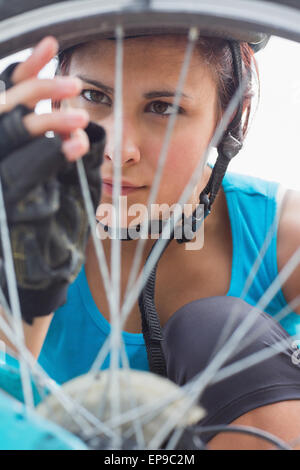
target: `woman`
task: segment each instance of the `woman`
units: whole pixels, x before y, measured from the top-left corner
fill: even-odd
[[[155,302],[164,336],[163,346],[168,376],[181,385],[204,368],[210,359],[228,316],[235,305],[240,307],[232,327],[236,328],[251,311],[251,306],[236,297],[240,294],[233,268],[238,267],[229,212],[234,185],[249,211],[249,201],[255,196],[256,205],[271,222],[275,213],[276,186],[253,179],[228,176],[217,196],[211,214],[205,220],[205,243],[201,250],[185,250],[185,244],[170,243],[158,266]],[[103,183],[101,204],[112,202],[113,163],[115,152],[113,102],[114,98],[115,41],[99,40],[76,47],[63,56],[60,73],[72,76],[43,81],[36,79],[37,72],[56,54],[57,44],[53,38],[45,38],[27,61],[14,69],[12,77],[14,87],[7,92],[7,110],[20,103],[32,106],[42,98],[49,98],[58,103],[52,114],[37,117],[33,112],[24,117],[24,125],[32,135],[38,136],[49,130],[59,133],[64,140],[62,149],[69,160],[74,160],[88,152],[88,142],[83,130],[90,119],[104,127],[107,136],[101,173]],[[124,41],[122,175],[121,193],[127,196],[128,205],[147,202],[169,116],[175,111],[172,103],[187,41],[180,35],[129,38]],[[176,202],[209,142],[229,100],[233,77],[230,49],[224,47],[224,41],[203,41],[195,49],[184,85],[177,118],[156,202],[171,205]],[[202,424],[246,424],[268,431],[287,441],[300,435],[300,422],[294,419],[300,409],[299,369],[291,362],[292,350],[287,342],[286,350],[261,364],[207,388],[201,400],[208,413]],[[61,382],[88,371],[110,329],[108,304],[93,245],[90,239],[87,244],[85,265],[69,289],[66,303],[56,311],[39,358],[41,364],[56,381]],[[283,266],[298,246],[299,230],[293,216],[300,203],[298,194],[290,192],[280,219],[276,254],[276,238],[272,243],[268,256],[277,256],[278,270]],[[123,334],[131,367],[148,369],[146,350],[142,336],[139,307],[135,304],[125,325]],[[239,359],[281,340],[289,336],[265,314],[260,313],[249,336],[262,328],[263,332],[229,361]],[[238,434],[232,441],[231,434],[213,433],[203,437],[212,449],[266,448],[266,444],[260,439]],[[29,348],[38,355],[50,322],[50,316],[33,320],[33,325],[25,327]],[[122,242],[121,298],[123,298],[137,241]],[[298,293],[299,267],[283,286],[284,302],[290,302]],[[189,199],[189,203],[198,203],[198,196],[209,181],[211,169],[208,165]],[[242,134],[246,132],[251,96],[247,88],[242,109],[246,116]],[[253,58],[250,49],[244,44],[242,57],[247,70]],[[107,260],[110,254],[111,241],[108,237],[103,243]],[[155,240],[148,238],[144,255],[144,262]],[[220,66],[225,49],[227,56],[227,70]],[[267,222],[260,235],[262,242],[269,227]],[[295,309],[291,318],[297,322],[299,310]],[[269,310],[277,308],[278,296]],[[257,290],[254,306],[260,295]],[[225,83],[228,89],[221,93]],[[110,362],[107,357],[104,367]]]

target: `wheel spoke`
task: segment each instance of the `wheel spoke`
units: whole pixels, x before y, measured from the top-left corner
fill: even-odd
[[[164,168],[170,145],[174,128],[178,114],[178,111],[182,92],[189,68],[192,55],[195,47],[195,43],[198,37],[198,30],[195,28],[191,28],[188,35],[188,42],[175,93],[173,105],[175,111],[169,118],[166,132],[158,160],[157,168],[154,180],[152,184],[147,206],[147,214],[151,214],[151,208],[153,203],[155,203]],[[138,240],[136,251],[130,272],[125,295],[125,299],[133,287],[135,281],[141,264],[144,247],[147,238],[148,228],[148,218],[141,223],[141,236]]]
[[[229,124],[232,115],[237,108],[245,87],[245,80],[242,80],[242,82],[235,93],[222,117],[204,154],[199,160],[199,162],[195,170],[183,192],[178,203],[182,208],[187,201],[192,191],[196,184],[202,176],[205,167],[212,148],[217,146]],[[147,280],[163,251],[168,241],[168,234],[170,233],[171,227],[174,227],[178,222],[180,217],[180,213],[174,215],[173,213],[162,230],[161,236],[148,259],[141,274],[139,276],[136,282],[128,294],[123,304],[121,313],[124,318],[128,316],[131,310]]]
[[[115,72],[115,93],[114,116],[114,143],[113,168],[114,172],[113,177],[113,206],[114,210],[112,224],[111,257],[111,287],[113,294],[113,302],[111,306],[110,313],[111,332],[110,333],[110,376],[109,391],[111,411],[111,416],[118,416],[121,411],[121,403],[119,377],[118,373],[122,338],[120,324],[121,274],[121,242],[119,237],[118,230],[121,225],[120,220],[121,171],[122,163],[123,116],[123,28],[117,25],[116,32],[116,49]],[[122,441],[121,430],[117,430],[118,439],[112,442],[112,448],[120,448]]]
[[[66,412],[77,424],[83,435],[89,435],[94,432],[95,429],[111,438],[113,437],[114,433],[87,410],[70,397],[64,393],[63,389],[55,382],[51,379],[36,361],[21,339],[17,336],[4,319],[4,318],[0,316],[0,330],[2,330],[11,343],[15,345],[20,355],[20,359],[22,359],[30,369],[35,379],[41,388],[49,391],[55,397]],[[2,299],[3,294],[1,294]]]
[[[24,341],[24,335],[21,312],[15,271],[14,267],[12,251],[4,201],[3,195],[2,184],[0,179],[0,225],[2,249],[6,277],[9,296],[10,300],[13,323],[14,330],[20,341]],[[20,362],[21,381],[24,398],[25,403],[29,410],[33,410],[33,396],[29,370],[26,364],[21,357]]]
[[[182,414],[199,399],[201,400],[201,395],[207,386],[214,381],[214,378],[225,362],[229,359],[241,342],[249,330],[254,324],[261,310],[265,308],[276,294],[283,284],[300,262],[300,248],[298,248],[261,298],[257,303],[257,307],[253,307],[245,318],[235,330],[223,347],[213,358],[207,366],[205,370],[198,375],[197,379],[193,380],[190,390],[191,395],[190,404],[183,408]],[[266,349],[253,355],[255,363],[277,354],[280,348],[286,349],[286,339],[275,343],[277,347],[270,351]],[[170,420],[160,431],[154,440],[151,445],[155,447],[167,437],[169,433],[174,427],[174,420]],[[251,355],[248,363],[247,358],[243,360],[245,363],[241,360],[241,364],[250,364],[253,365],[253,358]],[[242,370],[239,363],[238,367],[228,366],[236,373]],[[239,307],[232,309],[236,314],[239,310]]]
[[[284,204],[281,204],[278,211],[275,213],[273,221],[270,226],[265,237],[265,239],[251,268],[248,276],[245,281],[244,286],[239,298],[245,299],[260,268],[260,267],[269,248],[273,238],[276,233],[277,228],[279,219],[283,209]],[[227,320],[224,326],[219,339],[211,355],[211,358],[218,352],[232,333],[233,326],[235,321],[236,311],[232,311]],[[248,345],[248,339],[243,341],[244,346],[246,340]],[[280,319],[284,319],[285,313]]]

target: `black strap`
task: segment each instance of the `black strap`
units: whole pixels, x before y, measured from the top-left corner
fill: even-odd
[[[174,232],[172,234],[149,276],[147,281],[138,299],[142,322],[142,330],[146,346],[150,372],[163,376],[167,376],[165,359],[162,346],[163,336],[158,314],[155,305],[155,287],[157,267],[160,258],[173,238]],[[160,240],[157,240],[154,244],[146,260],[148,260],[156,244]]]
[[[239,102],[236,114],[218,146],[218,156],[214,166],[209,180],[206,186],[200,194],[200,203],[204,203],[210,209],[221,186],[225,174],[230,161],[242,149],[242,139],[241,122],[243,107],[243,103]],[[240,45],[238,41],[229,41],[228,43],[231,50],[233,63],[234,75],[236,78],[235,88],[238,89],[242,82],[243,73],[242,66],[243,68]]]
[[[218,152],[218,156],[215,164],[213,168],[208,182],[206,186],[200,195],[200,202],[206,205],[208,204],[208,209],[210,210],[213,203],[220,188],[228,166],[232,158],[240,151],[242,147],[242,143],[238,140],[229,132],[223,139],[219,147]],[[208,203],[207,196],[209,193],[209,203]]]

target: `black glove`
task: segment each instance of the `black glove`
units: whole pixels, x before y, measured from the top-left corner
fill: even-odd
[[[76,163],[68,162],[61,150],[62,139],[57,134],[52,138],[44,137],[32,137],[23,125],[22,117],[32,111],[24,105],[20,105],[9,112],[0,115],[0,174],[9,228],[22,315],[27,323],[32,324],[34,317],[47,315],[65,303],[68,285],[75,279],[83,263],[89,227],[77,172]],[[95,212],[100,201],[101,193],[101,185],[100,166],[102,162],[105,139],[105,130],[95,123],[90,122],[86,129],[90,142],[90,151],[82,158],[84,164]],[[9,74],[6,69],[0,78],[10,86]],[[2,275],[1,287],[7,297],[7,286]],[[11,74],[16,64],[9,67]]]

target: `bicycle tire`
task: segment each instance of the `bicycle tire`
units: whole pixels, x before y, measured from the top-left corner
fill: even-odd
[[[221,35],[230,33],[232,39],[239,39],[241,35],[245,36],[245,31],[250,31],[247,41],[257,41],[257,34],[275,34],[296,41],[300,41],[300,6],[296,7],[286,6],[285,2],[262,2],[255,0],[230,0],[223,3],[216,0],[198,2],[195,8],[195,2],[184,2],[173,0],[155,0],[141,3],[134,0],[116,0],[108,5],[98,0],[78,0],[52,1],[48,2],[33,0],[18,10],[14,1],[10,7],[4,0],[0,4],[0,19],[1,23],[0,38],[0,58],[31,47],[47,34],[55,35],[62,47],[67,47],[80,40],[88,40],[99,35],[99,24],[101,24],[100,35],[111,33],[120,21],[124,28],[135,31],[140,29],[169,26],[186,32],[191,25],[199,27],[203,33],[217,35],[218,31],[222,31]],[[253,10],[253,1],[257,2]]]

